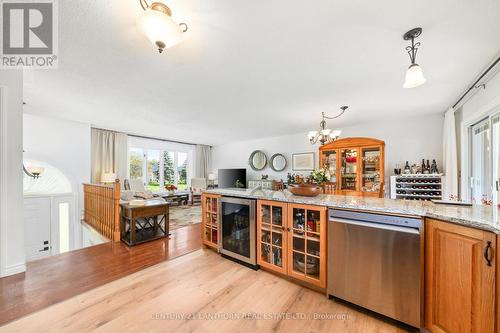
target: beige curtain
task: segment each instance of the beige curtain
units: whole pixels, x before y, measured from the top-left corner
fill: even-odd
[[[99,183],[103,173],[116,173],[117,177],[120,181],[122,185],[124,180],[127,176],[128,135],[127,134],[97,129],[92,129],[91,140],[91,179],[92,183]]]
[[[212,156],[211,147],[206,145],[196,145],[195,152],[195,162],[196,168],[195,172],[196,178],[207,178],[211,168]]]

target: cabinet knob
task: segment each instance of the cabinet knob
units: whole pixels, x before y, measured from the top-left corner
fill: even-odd
[[[491,246],[491,241],[488,241],[486,247],[485,247],[483,255],[486,261],[488,266],[492,266],[491,261],[492,261]]]

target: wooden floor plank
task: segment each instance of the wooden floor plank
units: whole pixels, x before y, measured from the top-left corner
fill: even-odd
[[[62,254],[28,263],[26,273],[0,279],[0,325],[69,298],[159,263],[183,255],[201,248],[201,224],[195,225],[173,230],[169,240],[159,240],[142,244],[134,247],[129,247],[122,243],[107,243]]]
[[[392,333],[407,332],[404,328],[343,303],[330,300],[320,293],[308,289],[275,275],[261,270],[256,271],[222,258],[212,250],[202,249],[170,261],[164,262],[84,293],[8,324],[0,329],[5,332],[167,332],[369,332],[387,332]],[[323,315],[323,320],[315,319],[314,314]],[[285,319],[284,314],[295,317]]]

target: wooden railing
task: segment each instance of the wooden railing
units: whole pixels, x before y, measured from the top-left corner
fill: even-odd
[[[84,190],[84,221],[105,237],[116,242],[120,241],[119,211],[120,191],[120,183],[118,179],[114,184],[110,185],[88,184],[83,184]]]

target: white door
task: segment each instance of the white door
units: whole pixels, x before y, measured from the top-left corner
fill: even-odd
[[[472,131],[471,145],[472,149],[471,154],[471,193],[472,202],[479,204],[484,200],[488,201],[492,199],[492,181],[491,144],[490,119],[488,118],[472,126],[471,133]]]
[[[29,261],[49,256],[51,255],[51,246],[50,242],[51,236],[51,197],[42,198],[24,198],[24,216],[25,242],[26,260]]]

